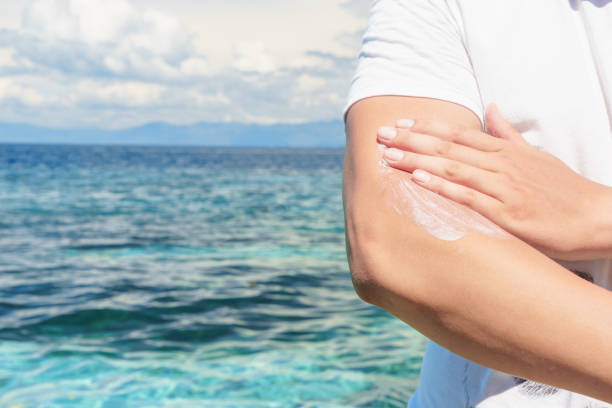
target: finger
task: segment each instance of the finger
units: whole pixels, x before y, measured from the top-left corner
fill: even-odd
[[[514,142],[515,143],[530,146],[529,144],[515,128],[504,118],[496,104],[492,103],[488,105],[485,115],[485,120],[487,132],[496,137]]]
[[[500,174],[475,167],[459,162],[439,157],[423,155],[411,152],[404,151],[394,148],[389,148],[384,151],[383,157],[389,166],[404,171],[411,172],[418,168],[449,181],[469,187],[482,193],[501,200],[505,195],[505,190],[507,183],[502,182]]]
[[[420,169],[413,170],[413,180],[418,184],[457,203],[462,204],[474,210],[484,216],[492,220],[500,211],[503,205],[501,202],[487,195],[459,184],[454,183]]]
[[[401,119],[396,122],[396,127],[400,129],[409,129],[413,132],[430,135],[483,151],[499,151],[503,146],[504,142],[500,139],[474,129],[466,129],[455,125],[451,125],[445,122],[433,120],[420,120],[410,121],[405,119]],[[411,126],[407,126],[413,123]]]
[[[391,128],[380,128],[378,138],[379,142],[387,146],[422,154],[447,158],[487,170],[498,171],[500,166],[499,161],[489,153],[426,134],[416,133],[407,129],[398,129],[393,133]]]

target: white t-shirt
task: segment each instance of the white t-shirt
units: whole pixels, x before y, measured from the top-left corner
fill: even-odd
[[[483,121],[484,108],[491,102],[497,103],[502,113],[530,143],[558,157],[583,176],[603,184],[612,185],[612,0],[375,0],[345,110],[362,98],[379,95],[400,95],[437,98],[463,105],[474,112]],[[581,395],[523,380],[483,367],[454,354],[430,341],[425,355],[419,388],[409,403],[409,408],[502,407],[531,407],[600,408],[612,406]],[[612,290],[612,260],[561,263],[568,268],[590,274],[596,284]]]

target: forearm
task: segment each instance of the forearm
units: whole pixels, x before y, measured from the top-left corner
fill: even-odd
[[[376,287],[370,300],[446,348],[482,365],[523,378],[553,385],[612,402],[612,350],[609,345],[612,334],[611,302],[609,292],[574,276],[568,271],[519,242],[494,241],[475,234],[466,236],[459,241],[444,243],[446,248],[426,242],[426,238],[414,233],[414,241],[410,242],[411,251],[428,254],[417,260],[406,254],[406,246],[379,245],[388,247],[388,252],[379,252],[380,258],[373,262]]]
[[[596,194],[588,199],[587,205],[584,214],[584,219],[579,220],[584,236],[585,247],[576,249],[573,260],[586,260],[612,258],[612,188],[604,185],[597,185]]]
[[[527,245],[512,237],[500,239],[473,232],[456,241],[442,241],[430,235],[409,217],[393,211],[385,201],[380,175],[376,167],[377,155],[375,141],[363,142],[388,118],[397,118],[397,112],[378,113],[375,121],[359,118],[349,119],[349,138],[345,163],[344,194],[348,244],[352,276],[358,291],[364,299],[387,310],[448,349],[486,366],[518,376],[562,387],[612,402],[612,351],[608,345],[612,332],[612,319],[609,315],[612,305],[612,298],[608,292],[582,280]]]

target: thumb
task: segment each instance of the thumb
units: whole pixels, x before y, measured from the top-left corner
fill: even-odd
[[[520,144],[529,145],[518,131],[503,117],[496,104],[492,103],[487,106],[485,115],[486,131],[493,136],[511,141]]]

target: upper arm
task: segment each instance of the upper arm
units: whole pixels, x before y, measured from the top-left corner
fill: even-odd
[[[481,129],[483,109],[477,83],[463,41],[459,24],[443,0],[375,0],[372,6],[369,24],[364,36],[357,69],[353,78],[345,109],[347,140],[344,173],[344,200],[350,265],[356,286],[361,295],[369,296],[371,278],[372,264],[383,252],[376,248],[377,237],[386,231],[395,234],[395,241],[417,239],[424,233],[411,219],[396,216],[385,202],[383,181],[380,177],[378,164],[380,157],[376,141],[377,128],[384,125],[393,125],[399,118],[418,119],[435,119],[466,128]]]
[[[406,254],[406,247],[419,250],[414,252],[416,259],[405,261],[415,267],[428,261],[425,253],[436,254],[435,247],[445,244],[429,234],[410,217],[393,210],[394,206],[411,206],[410,197],[397,197],[389,193],[389,188],[395,188],[399,182],[412,183],[416,189],[424,189],[411,181],[408,173],[392,170],[393,174],[381,173],[380,161],[381,155],[376,140],[377,128],[384,125],[394,125],[396,120],[402,118],[443,120],[460,128],[479,129],[480,125],[478,117],[466,107],[453,103],[436,99],[396,96],[379,96],[360,100],[351,106],[346,116],[346,132],[347,138],[343,179],[343,190],[349,258],[353,279],[360,295],[368,300],[374,296],[372,289],[380,285],[385,278],[392,280],[392,270],[382,277],[378,271],[386,268],[379,266],[395,253]],[[441,197],[437,197],[449,208],[459,214],[474,211]]]

